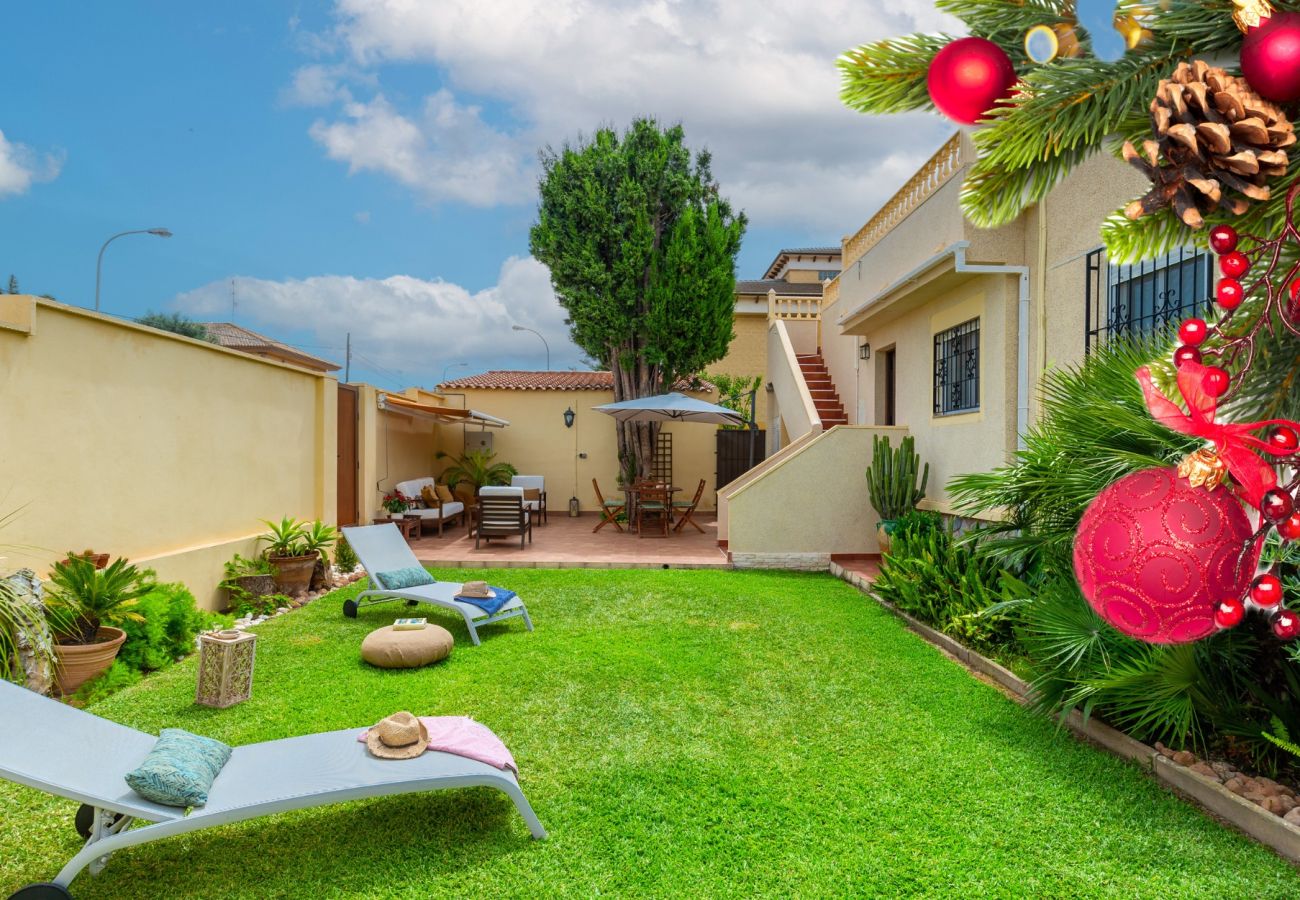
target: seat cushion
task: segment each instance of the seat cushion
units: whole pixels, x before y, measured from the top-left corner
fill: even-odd
[[[416,668],[446,659],[450,654],[454,645],[454,638],[448,630],[435,624],[429,624],[423,629],[396,631],[391,625],[374,630],[363,639],[361,647],[362,658],[368,663],[380,668]]]
[[[415,516],[417,515],[423,519],[436,520],[440,518],[450,518],[464,511],[464,504],[458,501],[442,504],[441,511],[437,508],[410,509],[404,513],[393,514],[391,518],[401,518],[406,515]]]
[[[181,729],[163,729],[157,742],[139,766],[124,777],[128,784],[138,795],[161,805],[184,808],[206,804],[210,787],[232,754],[232,748],[219,741],[196,735]]]
[[[428,486],[432,487],[436,483],[434,478],[430,477],[421,477],[397,483],[394,488],[408,498],[420,498],[423,487]]]
[[[436,496],[444,503],[454,502],[455,498],[448,486],[443,484],[439,484],[435,486]]]
[[[374,574],[381,587],[390,590],[400,590],[412,587],[436,583],[433,576],[421,566],[411,566],[394,570],[378,572]]]

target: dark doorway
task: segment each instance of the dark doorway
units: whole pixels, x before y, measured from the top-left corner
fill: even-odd
[[[354,525],[358,523],[358,493],[357,489],[358,467],[358,392],[356,387],[340,384],[338,388],[337,421],[337,513],[339,526]]]
[[[719,490],[764,460],[766,451],[765,430],[728,430],[720,429],[716,432],[717,438],[717,480],[716,489]]]
[[[883,352],[884,384],[884,396],[883,425],[890,426],[896,426],[896,350],[891,348]]]

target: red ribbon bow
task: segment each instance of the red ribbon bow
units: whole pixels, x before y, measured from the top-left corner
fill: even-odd
[[[1249,433],[1255,430],[1277,424],[1295,427],[1295,423],[1277,419],[1245,423],[1215,424],[1216,400],[1205,391],[1204,384],[1208,367],[1188,361],[1179,366],[1177,380],[1179,390],[1189,409],[1189,414],[1167,397],[1153,384],[1149,368],[1145,366],[1137,370],[1136,376],[1142,388],[1147,407],[1155,420],[1173,431],[1203,438],[1213,443],[1217,454],[1239,486],[1241,496],[1254,507],[1259,508],[1263,495],[1278,484],[1274,467],[1254,451],[1274,454],[1278,452],[1266,442]]]

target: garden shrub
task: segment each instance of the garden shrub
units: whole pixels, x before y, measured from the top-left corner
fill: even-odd
[[[901,610],[944,631],[979,645],[988,646],[1009,640],[1009,631],[999,618],[984,615],[985,611],[1001,600],[1001,568],[996,561],[976,554],[971,541],[957,537],[937,513],[913,511],[902,516],[893,535],[891,551],[883,557],[880,573],[872,586],[876,594]]]
[[[335,562],[340,571],[345,574],[354,571],[359,562],[358,558],[344,537],[340,536],[335,546]]]
[[[102,674],[86,682],[78,688],[72,698],[74,705],[81,707],[94,703],[142,680],[143,674],[127,665],[119,658]]]
[[[142,619],[123,621],[122,628],[128,634],[117,660],[131,670],[145,672],[163,668],[179,658],[193,651],[195,636],[205,626],[206,616],[196,607],[193,595],[182,583],[156,584],[133,608]]]

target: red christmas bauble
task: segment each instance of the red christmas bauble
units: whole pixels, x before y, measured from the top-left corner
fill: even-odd
[[[1271,429],[1267,439],[1270,447],[1282,454],[1294,454],[1300,447],[1300,437],[1294,429],[1280,425]]]
[[[1300,616],[1288,609],[1281,609],[1270,618],[1270,625],[1275,635],[1282,640],[1291,640],[1300,635]]]
[[[1280,488],[1275,488],[1264,493],[1260,502],[1260,510],[1265,521],[1275,525],[1290,518],[1294,511],[1294,502],[1290,494]]]
[[[1265,573],[1258,576],[1254,581],[1249,590],[1251,600],[1258,606],[1267,608],[1277,606],[1283,598],[1283,588],[1280,579],[1271,573]]]
[[[927,89],[934,104],[946,117],[963,124],[974,124],[998,103],[1012,95],[1017,78],[1012,62],[1005,52],[994,42],[978,37],[966,37],[951,42],[937,53],[930,65],[927,76]]]
[[[1207,326],[1204,320],[1199,318],[1189,318],[1182,323],[1179,330],[1179,337],[1183,344],[1196,346],[1203,342],[1207,335]]]
[[[1217,254],[1224,254],[1235,250],[1238,242],[1238,235],[1234,228],[1228,225],[1217,225],[1210,229],[1208,237],[1209,247]]]
[[[1215,609],[1214,618],[1217,625],[1222,628],[1229,628],[1234,627],[1241,622],[1245,614],[1245,606],[1239,598],[1228,598],[1221,601]]]
[[[1220,367],[1211,366],[1206,369],[1202,386],[1207,394],[1212,397],[1217,398],[1226,393],[1230,386],[1230,377],[1226,371]]]
[[[1240,56],[1242,74],[1253,89],[1263,97],[1284,104],[1292,103],[1300,98],[1300,13],[1281,12],[1273,14],[1257,27],[1250,29],[1244,38]]]
[[[1294,514],[1287,519],[1277,523],[1276,527],[1279,534],[1284,540],[1293,541],[1300,539],[1300,514]]]
[[[1074,570],[1085,598],[1102,619],[1125,634],[1152,643],[1184,643],[1207,637],[1217,629],[1215,611],[1224,597],[1241,597],[1251,584],[1261,549],[1260,542],[1252,542],[1253,530],[1241,503],[1227,489],[1194,488],[1171,468],[1150,468],[1123,477],[1102,491],[1083,514],[1073,547]]]
[[[1178,347],[1175,351],[1173,358],[1176,366],[1180,366],[1186,362],[1200,363],[1202,360],[1202,354],[1196,347],[1184,345]]]
[[[1244,298],[1244,291],[1240,282],[1235,279],[1226,277],[1219,280],[1216,287],[1216,300],[1223,309],[1230,311],[1240,306]]]
[[[1220,257],[1220,269],[1225,276],[1238,279],[1242,278],[1249,269],[1249,262],[1245,255],[1238,251],[1233,251]]]

